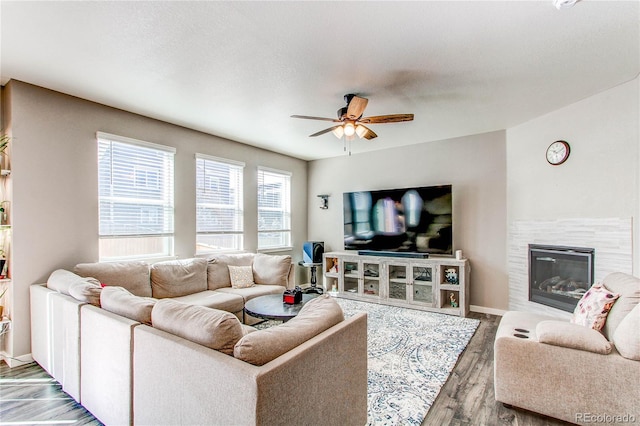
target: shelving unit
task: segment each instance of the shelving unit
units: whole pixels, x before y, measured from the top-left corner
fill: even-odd
[[[400,258],[376,256],[363,256],[347,252],[328,252],[323,255],[324,282],[328,290],[334,289],[339,297],[444,313],[453,315],[466,316],[469,311],[468,293],[470,266],[467,259],[459,260],[447,257],[435,257],[426,259],[412,258]]]
[[[0,294],[8,289],[0,301],[0,303],[3,307],[3,312],[0,316],[0,353],[4,353],[7,336],[10,332],[11,328],[12,302],[13,298],[12,292],[11,267],[11,240],[12,236],[11,215],[10,206],[11,208],[12,189],[10,163],[10,158],[7,151],[4,153],[0,154],[0,257],[4,259],[4,263],[0,269]]]

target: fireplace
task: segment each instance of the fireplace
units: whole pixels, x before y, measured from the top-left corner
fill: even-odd
[[[585,292],[590,288],[593,282],[594,270],[594,249],[588,248],[557,246],[529,244],[529,300],[538,303],[566,311],[573,312],[577,303]]]

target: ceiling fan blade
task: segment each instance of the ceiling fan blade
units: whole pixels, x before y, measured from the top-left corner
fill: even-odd
[[[332,131],[339,127],[341,127],[341,125],[337,125],[320,131],[316,133],[310,135],[309,137],[314,137],[319,136]]]
[[[316,120],[326,121],[335,122],[340,122],[340,120],[322,117],[307,116],[301,115],[291,115],[291,118],[307,119]]]
[[[357,122],[368,124],[378,124],[411,121],[415,118],[413,114],[391,114],[393,115],[388,115],[365,117],[357,121]]]
[[[351,100],[348,105],[347,112],[347,118],[352,119],[350,120],[355,120],[361,117],[367,105],[369,99],[359,97],[355,95]]]
[[[365,126],[361,126],[365,128],[367,132],[362,136],[364,138],[368,140],[370,140],[377,137],[377,134],[370,129]]]

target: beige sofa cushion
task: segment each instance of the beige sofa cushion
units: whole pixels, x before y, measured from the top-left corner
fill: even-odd
[[[191,259],[181,259],[155,263],[151,267],[151,284],[153,297],[158,298],[178,297],[207,290],[207,260],[203,258],[193,258]]]
[[[83,302],[91,304],[100,307],[101,305],[100,301],[101,293],[103,288],[98,281],[92,278],[85,278],[86,281],[79,283],[75,283],[69,287],[69,294],[77,300]]]
[[[640,279],[631,275],[617,272],[609,274],[604,278],[603,283],[609,291],[620,294],[620,296],[611,309],[609,313],[604,327],[602,331],[605,336],[611,340],[616,329],[621,322],[634,307],[640,303]]]
[[[280,325],[248,334],[238,341],[232,354],[237,358],[255,365],[263,365],[296,347],[315,336],[344,320],[343,311],[334,299],[325,294],[306,303],[296,317],[287,322]]]
[[[632,310],[620,323],[616,329],[613,336],[613,340],[616,348],[621,355],[626,358],[638,361],[640,361],[640,304],[637,304]]]
[[[208,290],[214,290],[226,287],[231,287],[230,275],[228,266],[251,266],[255,255],[251,253],[238,253],[240,254],[224,255],[215,255],[208,258],[207,277]]]
[[[58,269],[51,273],[47,281],[47,288],[69,296],[71,296],[70,291],[71,286],[87,283],[91,283],[100,285],[100,282],[94,278],[90,277],[82,277],[70,271],[62,269]]]
[[[286,288],[282,286],[278,285],[258,285],[246,288],[238,289],[230,288],[232,287],[218,289],[216,292],[241,296],[244,302],[244,303],[256,297],[273,294],[282,294]]]
[[[149,266],[146,262],[132,261],[131,262],[87,263],[82,263],[75,266],[74,272],[83,277],[94,277],[104,285],[109,286],[118,286],[123,287],[135,295],[143,297],[150,297],[152,294],[149,276]]]
[[[127,318],[144,324],[151,325],[151,312],[157,300],[153,298],[136,296],[123,287],[111,286],[105,286],[100,297],[101,307],[108,311]]]
[[[152,311],[152,323],[154,327],[167,332],[229,355],[233,355],[234,346],[243,336],[245,332],[238,318],[229,312],[198,306],[188,305],[168,299],[158,300]]]
[[[612,349],[610,342],[598,331],[584,326],[563,321],[553,320],[546,320],[537,324],[536,328],[536,332],[539,342],[568,348],[582,350],[602,354],[609,354]]]
[[[259,253],[257,253],[254,258],[253,263],[253,272],[254,282],[257,284],[265,284],[286,286],[288,278],[289,272],[292,266],[290,255],[270,255]]]
[[[178,297],[171,298],[172,300],[191,305],[203,306],[233,313],[242,312],[244,305],[244,299],[239,295],[232,294],[215,291],[207,290],[203,292],[200,292]]]

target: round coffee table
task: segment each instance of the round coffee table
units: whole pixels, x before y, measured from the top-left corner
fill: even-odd
[[[280,293],[276,295],[269,295],[261,296],[251,299],[245,304],[244,311],[248,314],[255,317],[271,320],[280,320],[285,322],[295,317],[306,303],[318,295],[312,294],[303,294],[301,303],[291,305],[283,303],[283,297]]]

